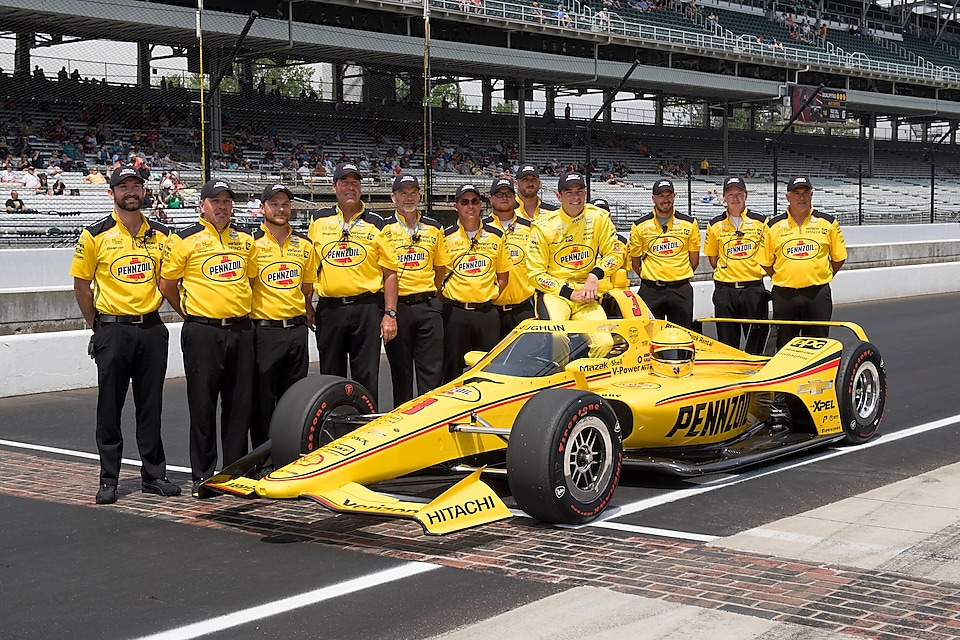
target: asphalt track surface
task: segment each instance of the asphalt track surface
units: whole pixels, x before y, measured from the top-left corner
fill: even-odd
[[[0,640],[63,638],[213,637],[422,638],[439,634],[589,582],[590,575],[625,574],[616,584],[635,584],[646,562],[814,508],[959,461],[956,422],[898,439],[897,433],[960,414],[956,385],[960,346],[956,331],[960,293],[839,306],[833,317],[860,323],[884,356],[890,390],[880,436],[870,445],[817,451],[740,473],[690,480],[626,473],[605,521],[579,530],[546,528],[524,517],[443,538],[426,538],[415,523],[332,515],[306,502],[239,501],[225,496],[200,502],[187,497],[165,499],[140,494],[137,467],[123,466],[119,502],[115,507],[93,506],[98,471],[94,442],[95,389],[0,399],[0,629]],[[170,380],[165,389],[164,436],[171,479],[188,489],[187,414],[183,380]],[[433,496],[441,478],[417,477],[390,483],[391,492]],[[605,549],[647,554],[643,558],[611,562]],[[132,428],[128,428],[126,458],[136,458]],[[715,558],[717,566],[728,561],[734,572],[737,559]]]

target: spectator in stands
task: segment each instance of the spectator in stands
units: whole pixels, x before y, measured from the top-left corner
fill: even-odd
[[[248,214],[255,214],[259,213],[262,205],[261,200],[256,197],[252,192],[248,197],[248,200],[246,204],[245,209]]]
[[[6,212],[11,214],[24,213],[36,213],[36,210],[26,207],[23,201],[16,190],[11,190],[11,196],[5,203]]]
[[[98,167],[94,166],[95,167],[91,167],[89,174],[83,177],[82,180],[84,183],[100,185],[101,184],[106,184],[106,180],[105,175],[101,174]]]
[[[533,12],[533,16],[536,21],[542,24],[544,21],[544,15],[542,9],[537,2],[532,2]]]
[[[18,181],[16,172],[11,165],[8,164],[4,166],[4,170],[0,174],[0,183],[17,183]]]
[[[57,176],[51,188],[52,195],[59,196],[65,195],[66,190],[66,186],[64,182]]]
[[[37,175],[38,181],[34,188],[35,193],[38,195],[51,195],[51,188],[48,182],[47,174],[41,173]]]
[[[597,12],[596,16],[597,23],[600,28],[606,30],[610,30],[612,26],[611,18],[609,13],[606,7],[604,7],[599,11]]]
[[[22,186],[29,191],[34,190],[39,183],[39,180],[36,175],[36,169],[32,166],[27,166],[19,181]]]
[[[700,164],[700,171],[701,175],[709,175],[710,169],[710,164],[707,158],[705,156]]]
[[[711,12],[707,17],[706,20],[709,28],[714,29],[719,28],[719,18],[715,13]]]
[[[68,81],[68,73],[64,65],[58,73],[58,81],[64,82],[63,81]]]

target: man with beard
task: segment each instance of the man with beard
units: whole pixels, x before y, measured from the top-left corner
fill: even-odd
[[[517,213],[532,221],[540,215],[541,211],[546,212],[551,211],[552,207],[541,201],[539,197],[541,186],[541,181],[537,167],[533,164],[527,163],[521,165],[515,177],[516,191]]]
[[[500,317],[500,339],[504,337],[525,319],[534,317],[533,298],[534,289],[527,277],[526,266],[526,250],[532,222],[516,213],[517,198],[514,189],[514,181],[506,178],[496,178],[490,188],[489,201],[494,214],[486,222],[502,230],[505,245],[511,265],[509,282],[495,301]]]
[[[312,278],[303,275],[316,273],[315,253],[309,239],[293,230],[290,225],[292,192],[281,183],[266,186],[258,203],[263,222],[253,235],[258,249],[258,273],[251,280],[253,291],[252,317],[255,326],[258,387],[258,410],[251,424],[251,439],[254,449],[269,440],[270,421],[278,400],[289,387],[307,375],[309,363],[307,323],[313,324],[314,312],[312,305]]]
[[[141,462],[142,492],[165,496],[180,495],[181,488],[167,479],[165,455],[161,437],[162,392],[167,367],[168,331],[158,312],[163,299],[158,288],[158,269],[169,231],[164,225],[146,219],[140,211],[144,190],[144,181],[131,164],[117,169],[111,177],[108,193],[114,202],[114,213],[84,230],[78,240],[70,272],[78,305],[86,323],[94,331],[89,350],[98,368],[98,395],[96,440],[100,458],[100,484],[95,500],[97,504],[111,504],[117,501],[117,489],[123,446],[121,415],[128,387],[133,381],[133,397],[136,408],[136,436]]]

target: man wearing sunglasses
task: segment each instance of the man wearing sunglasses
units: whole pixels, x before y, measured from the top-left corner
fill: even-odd
[[[766,217],[748,209],[746,202],[748,193],[745,181],[738,177],[728,177],[723,184],[723,194],[726,210],[708,223],[703,252],[713,268],[714,286],[713,300],[716,318],[767,319],[769,295],[762,282],[765,272],[759,261],[765,235]],[[745,350],[752,354],[762,354],[767,334],[767,326],[735,323],[717,323],[717,333],[719,341],[740,349],[741,333],[746,339]]]

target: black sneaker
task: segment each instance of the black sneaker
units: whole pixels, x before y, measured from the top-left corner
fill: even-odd
[[[199,499],[207,499],[217,494],[203,486],[205,480],[194,480],[192,487],[192,497]]]
[[[117,502],[117,486],[109,484],[101,484],[95,499],[96,504],[112,504]]]
[[[162,477],[147,481],[142,482],[142,493],[155,494],[168,497],[173,496],[177,496],[181,494],[181,487],[169,481],[166,477]]]

